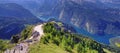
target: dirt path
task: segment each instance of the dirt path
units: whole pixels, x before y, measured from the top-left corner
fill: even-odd
[[[28,39],[23,41],[25,42],[23,43],[17,44],[15,47],[10,50],[9,49],[4,52],[5,53],[28,53],[28,51],[29,45],[27,44],[31,44],[29,43],[34,44],[36,42],[40,41],[40,39],[42,36],[43,34],[44,36],[43,29],[42,28],[43,24],[39,25],[38,25],[34,27],[33,35]],[[35,40],[37,41],[32,41]]]
[[[40,40],[41,36],[44,35],[42,27],[44,25],[40,24],[42,25],[36,25],[38,26],[34,27],[34,32],[36,32],[40,34],[37,36],[33,34],[34,35],[29,38],[31,39],[35,39]],[[35,38],[35,36],[36,36],[36,37]]]

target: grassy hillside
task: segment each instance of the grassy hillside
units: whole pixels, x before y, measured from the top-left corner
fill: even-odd
[[[30,37],[32,33],[33,26],[29,25],[19,34],[14,36],[12,36],[11,40],[1,40],[0,38],[0,53],[2,53],[7,49],[9,49],[13,47],[18,43]],[[11,42],[11,43],[10,44],[10,42]],[[14,43],[15,43],[15,44],[14,45]]]
[[[52,43],[46,44],[44,44],[40,42],[38,43],[37,43],[31,46],[30,49],[29,53],[65,53],[68,52],[64,50],[58,46]]]
[[[13,47],[14,45],[15,44],[10,44],[8,40],[0,40],[0,53],[2,53],[7,49],[9,49]]]
[[[105,53],[114,52],[118,52],[113,50],[107,48],[107,45],[106,48],[103,49],[103,45],[100,44],[93,40],[88,37],[87,37],[80,35],[76,34],[72,34],[68,32],[65,32],[63,27],[54,22],[50,22],[50,23],[45,24],[43,28],[44,30],[45,36],[43,36],[40,42],[33,45],[31,45],[29,52],[32,53],[36,52],[37,51],[39,53],[60,53],[58,52],[62,53],[60,52],[65,53]],[[59,25],[56,27],[54,26]]]
[[[27,25],[25,29],[20,33],[14,36],[12,36],[11,41],[13,43],[18,43],[26,39],[31,37],[33,29],[34,26],[32,25]]]
[[[117,47],[119,47],[120,49],[120,43],[115,43]]]

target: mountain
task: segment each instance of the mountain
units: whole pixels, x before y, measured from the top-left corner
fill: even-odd
[[[31,13],[31,12],[20,5],[13,3],[7,3],[5,4],[0,4],[0,38],[5,39],[10,39],[12,35],[14,35],[18,33],[25,28],[25,25],[30,24],[34,24],[39,22],[43,22]]]
[[[31,4],[32,5],[30,6],[26,6],[28,7],[24,6],[29,9],[30,8],[34,6],[32,4],[37,3],[35,4],[37,8],[33,9],[30,9],[32,12],[36,14],[36,16],[42,19],[49,18],[53,17],[58,19],[66,23],[72,24],[80,28],[82,28],[93,34],[101,35],[110,34],[115,35],[119,35],[120,33],[119,34],[120,29],[119,31],[120,27],[120,9],[114,8],[112,8],[104,4],[104,3],[108,1],[106,0],[102,1],[98,0],[52,0],[52,3],[51,0],[38,0],[34,1],[32,0],[33,3],[30,3],[30,1],[29,2],[27,3],[21,3],[24,4]],[[21,4],[20,2],[19,4]],[[41,4],[38,4],[39,3]]]
[[[48,18],[54,18],[59,20],[65,23],[76,26],[80,29],[82,29],[86,31],[95,36],[95,35],[99,35],[100,38],[101,36],[101,41],[100,39],[101,43],[103,39],[102,37],[105,37],[107,40],[107,37],[115,36],[119,36],[120,35],[119,30],[120,32],[120,9],[118,8],[113,7],[115,6],[110,6],[112,5],[115,5],[116,7],[115,3],[116,5],[117,0],[116,1],[114,0],[51,0],[53,1],[49,0],[29,0],[31,1],[25,0],[19,0],[21,1],[16,0],[12,1],[13,0],[2,0],[2,3],[16,3],[23,6],[24,7],[29,10],[37,17],[44,20],[48,20]],[[109,6],[109,4],[110,3],[112,4],[110,5]],[[112,1],[113,1],[115,2],[110,2]],[[118,7],[120,5],[117,6]],[[89,36],[91,36],[90,34]]]
[[[120,35],[119,30],[120,32],[120,9],[114,8],[108,6],[108,3],[115,4],[116,4],[117,0],[52,0],[52,3],[51,0],[36,0],[26,1],[26,2],[22,0],[18,2],[18,0],[16,0],[12,1],[8,0],[8,2],[18,3],[18,4],[22,5],[26,8],[30,10],[33,14],[42,19],[54,17],[55,18],[57,18],[62,21],[66,23],[74,24],[76,26],[80,28],[84,28],[84,30],[86,30],[91,33],[94,34],[102,35],[109,34],[116,35]],[[5,2],[4,0],[3,4]]]
[[[13,3],[8,3],[6,4],[0,4],[0,16],[12,17],[16,17],[27,18],[29,17],[34,18],[35,16],[29,11],[23,7],[17,4]]]

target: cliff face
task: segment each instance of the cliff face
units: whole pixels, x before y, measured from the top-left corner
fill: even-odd
[[[107,7],[103,8],[103,6],[97,7],[97,5],[93,5],[96,3],[91,3],[85,2],[82,4],[80,3],[82,0],[78,2],[81,4],[76,3],[77,1],[78,0],[74,1],[64,0],[65,1],[61,1],[57,3],[56,2],[56,6],[52,6],[52,10],[46,12],[50,12],[50,13],[46,15],[46,13],[43,14],[43,16],[49,16],[47,15],[57,17],[58,19],[66,23],[71,23],[80,28],[83,28],[89,32],[93,34],[105,35],[106,34],[112,34],[119,35],[120,33],[119,34],[120,29],[119,31],[120,27],[120,10],[118,9],[111,8]]]

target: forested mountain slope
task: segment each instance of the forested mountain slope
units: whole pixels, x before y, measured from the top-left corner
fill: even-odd
[[[119,53],[119,50],[111,47],[109,46],[104,45],[95,41],[92,39],[88,37],[82,36],[84,35],[76,34],[69,32],[69,28],[68,31],[65,31],[63,26],[65,25],[59,25],[59,22],[49,22],[51,23],[46,23],[43,28],[44,30],[45,35],[42,37],[41,41],[35,44],[31,45],[29,52],[31,53],[35,53],[33,52],[38,51],[37,53],[49,53],[47,52],[52,53],[57,53],[55,52],[59,53],[63,52],[64,53],[105,53],[112,52]],[[55,26],[58,25],[57,27]],[[58,49],[60,50],[57,50]]]

